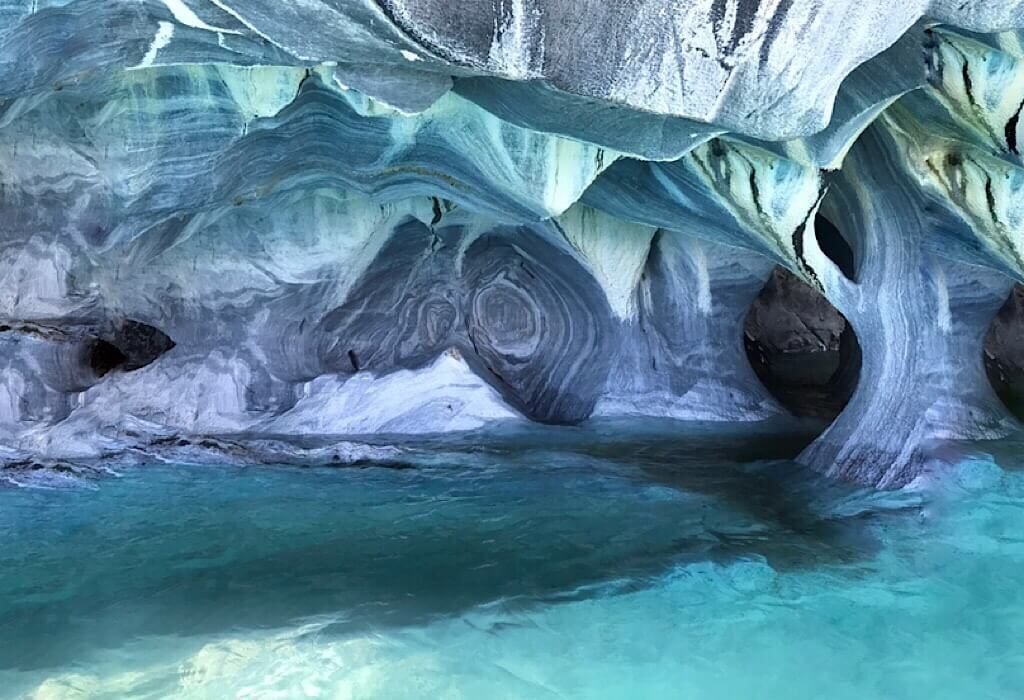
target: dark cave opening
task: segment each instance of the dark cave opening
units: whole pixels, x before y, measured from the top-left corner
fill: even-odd
[[[797,416],[834,420],[850,400],[859,378],[861,362],[861,350],[854,331],[843,316],[815,289],[782,267],[777,267],[750,309],[745,321],[744,340],[747,356],[759,379],[785,408]]]
[[[1018,284],[991,324],[985,339],[984,348],[984,363],[990,381],[997,394],[1015,416],[1024,421],[1024,285]]]
[[[175,347],[175,342],[165,333],[156,327],[137,321],[126,319],[119,324],[105,339],[117,347],[125,356],[124,364],[122,368],[125,371],[133,371],[147,366]]]
[[[817,213],[815,221],[815,234],[817,242],[823,253],[838,267],[845,277],[851,281],[856,281],[856,257],[853,249],[837,227],[821,213]]]
[[[90,346],[88,352],[89,366],[98,377],[102,377],[123,365],[127,359],[123,353],[113,344],[101,339],[97,339]]]
[[[88,364],[97,377],[102,377],[115,370],[130,372],[145,367],[176,346],[174,342],[167,334],[152,326],[133,320],[124,320],[110,331],[92,342],[88,349]]]

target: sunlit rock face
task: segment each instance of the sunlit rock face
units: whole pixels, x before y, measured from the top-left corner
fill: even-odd
[[[820,0],[750,1],[590,0],[315,0],[295,4],[266,0],[0,0],[0,460],[87,459],[172,446],[287,459],[296,438],[390,437],[472,430],[507,422],[577,423],[606,416],[656,416],[690,420],[753,421],[801,408],[754,373],[787,348],[829,353],[831,369],[788,370],[792,381],[831,386],[846,410],[801,459],[836,477],[878,486],[903,486],[936,465],[949,439],[994,437],[1016,427],[985,377],[1015,387],[1014,315],[1004,307],[1014,280],[1024,282],[1024,125],[1024,2],[928,0],[850,4]],[[357,461],[364,454],[346,442],[338,460]],[[982,340],[1001,306],[1000,319],[984,352]],[[296,460],[328,453],[294,446]]]

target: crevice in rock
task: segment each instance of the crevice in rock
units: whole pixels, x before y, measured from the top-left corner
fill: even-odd
[[[747,356],[759,379],[785,408],[797,416],[834,420],[850,400],[859,378],[861,362],[860,348],[854,331],[840,312],[819,292],[784,268],[777,267],[750,309],[745,321],[744,340]]]

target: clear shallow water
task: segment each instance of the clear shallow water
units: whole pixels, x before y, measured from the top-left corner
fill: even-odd
[[[667,438],[663,425],[510,434],[483,445],[449,443],[409,455],[409,469],[230,468],[171,465],[126,468],[123,475],[56,489],[0,489],[0,696],[40,698],[821,698],[1019,698],[1024,684],[1024,447],[1017,441],[986,447],[993,456],[970,460],[930,493],[875,494],[824,484],[783,459],[751,461],[756,454],[779,458],[798,449],[802,437],[701,433]]]

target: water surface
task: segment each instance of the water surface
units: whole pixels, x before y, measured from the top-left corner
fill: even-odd
[[[488,438],[435,441],[410,450],[406,464],[356,469],[161,465],[124,467],[119,475],[45,488],[0,488],[0,696],[38,698],[821,698],[1017,698],[1024,682],[1024,453],[1018,441],[989,445],[928,492],[874,493],[824,483],[787,460],[808,437],[757,429],[723,432],[650,423],[508,433]]]

